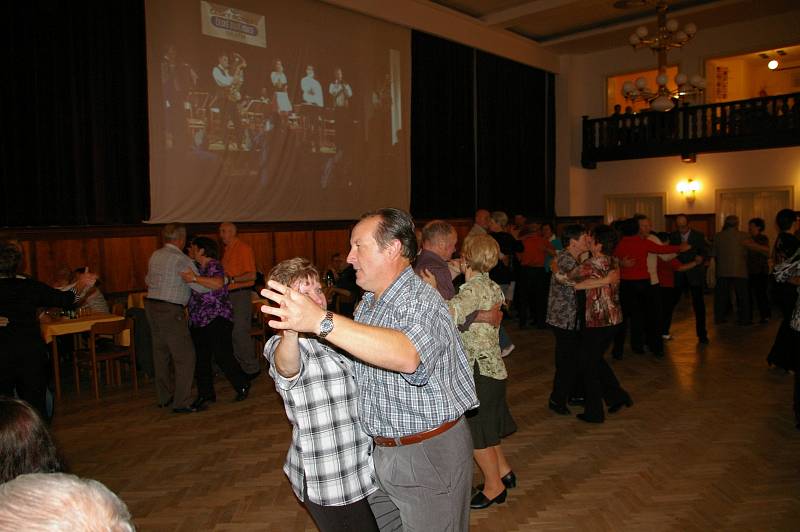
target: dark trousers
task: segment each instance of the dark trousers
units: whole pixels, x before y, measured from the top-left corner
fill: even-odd
[[[362,499],[350,504],[338,506],[324,506],[316,504],[308,499],[307,488],[304,481],[304,504],[319,530],[323,532],[351,532],[356,531],[377,532],[379,529],[367,498]]]
[[[675,306],[680,297],[680,293],[673,287],[668,287],[660,286],[661,308],[661,335],[669,335]]]
[[[46,392],[49,368],[44,346],[40,340],[32,342],[33,347],[10,347],[8,352],[2,354],[0,360],[0,396],[14,397],[14,391],[23,400],[30,404],[44,420],[49,418],[46,407]]]
[[[520,275],[517,285],[515,298],[519,315],[519,322],[520,326],[526,325],[530,317],[534,323],[540,326],[545,326],[549,285],[549,273],[542,267],[523,266],[520,270]]]
[[[791,328],[790,323],[797,296],[797,287],[789,283],[776,283],[774,296],[782,314],[782,321],[767,359],[768,363],[787,370],[794,370],[798,355],[796,350],[798,341],[796,337],[798,333]]]
[[[622,326],[614,335],[614,353],[617,357],[623,353],[626,330],[630,328],[630,345],[636,351],[643,351],[646,337],[648,345],[653,352],[659,354],[663,352],[663,341],[661,337],[660,318],[661,311],[659,285],[650,285],[650,280],[622,280],[620,286],[620,296],[624,319]]]
[[[153,357],[155,376],[155,385],[159,403],[166,404],[173,395],[173,408],[186,408],[192,403],[191,390],[196,359],[185,310],[179,305],[145,298],[145,312],[151,327],[153,346]],[[174,381],[170,374],[170,360],[174,369]]]
[[[771,312],[768,294],[769,276],[764,272],[759,274],[750,274],[748,279],[750,299],[750,318],[752,320],[753,308],[757,306],[759,313],[759,318],[763,321],[771,318]]]
[[[563,329],[557,327],[553,327],[555,338],[555,375],[550,400],[561,406],[565,406],[573,389],[580,355],[581,341],[580,331]]]
[[[195,369],[195,376],[197,383],[198,395],[207,398],[216,398],[213,380],[212,361],[217,364],[235,390],[241,390],[248,382],[247,377],[233,355],[232,340],[233,323],[219,316],[204,327],[192,327],[191,332],[197,358]]]
[[[617,331],[618,326],[611,326],[607,327],[596,327],[584,329],[581,334],[580,349],[580,367],[585,389],[584,394],[585,400],[584,413],[589,420],[604,420],[603,398],[610,406],[625,400],[627,394],[621,387],[615,374],[604,358],[604,354],[610,345]]]
[[[731,290],[735,293],[736,301],[737,319],[738,323],[743,324],[749,323],[750,319],[750,299],[748,287],[748,280],[745,278],[727,277],[717,277],[714,296],[714,316],[715,322],[720,323],[725,321],[728,312],[731,306]]]
[[[698,338],[702,339],[707,337],[706,320],[706,309],[702,285],[683,285],[675,289],[676,305],[683,293],[684,289],[688,289],[690,293],[695,318],[696,334]]]

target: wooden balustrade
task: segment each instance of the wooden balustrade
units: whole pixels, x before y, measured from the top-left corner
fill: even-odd
[[[693,154],[708,152],[771,148],[800,145],[800,93],[703,105],[678,107],[668,112],[647,111],[634,114],[626,114],[594,119],[583,116],[583,141],[582,164],[585,168],[595,168],[597,162],[606,161]]]

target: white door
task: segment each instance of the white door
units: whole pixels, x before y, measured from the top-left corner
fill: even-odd
[[[665,223],[665,194],[644,194],[629,195],[605,195],[605,219],[607,224],[617,220],[629,218],[636,214],[641,214],[646,216],[651,220],[654,231],[664,231]]]
[[[765,220],[766,232],[770,240],[770,246],[774,243],[777,232],[775,225],[775,217],[778,211],[785,208],[794,208],[793,187],[786,187],[780,187],[736,189],[721,189],[716,191],[716,225],[718,232],[722,227],[726,216],[735,215],[740,218],[740,230],[747,231],[748,221],[753,218],[761,218]]]

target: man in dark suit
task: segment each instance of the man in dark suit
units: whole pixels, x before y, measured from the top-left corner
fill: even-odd
[[[708,344],[708,339],[706,327],[706,310],[703,295],[706,273],[706,268],[702,265],[683,272],[675,272],[675,293],[678,301],[687,287],[691,295],[695,318],[696,332],[700,344]],[[705,236],[700,232],[690,228],[686,215],[681,214],[676,217],[677,231],[672,232],[670,236],[670,243],[674,245],[684,242],[692,246],[689,250],[678,255],[677,259],[684,264],[694,261],[698,255],[705,259],[708,255],[708,246]]]

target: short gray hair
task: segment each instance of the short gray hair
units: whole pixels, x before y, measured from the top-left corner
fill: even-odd
[[[436,242],[449,237],[456,232],[454,227],[448,222],[441,220],[432,220],[425,225],[422,229],[422,242]]]
[[[0,486],[0,530],[26,530],[38,532],[87,531],[131,532],[136,530],[131,521],[131,516],[124,502],[101,483],[90,479],[82,479],[76,476],[60,473],[45,474],[36,473],[23,475]]]
[[[183,240],[185,241],[187,233],[185,224],[180,223],[170,223],[165,225],[162,231],[162,237],[165,242],[173,242]]]
[[[490,216],[493,221],[502,227],[506,227],[508,223],[508,217],[506,213],[502,211],[493,211]]]

